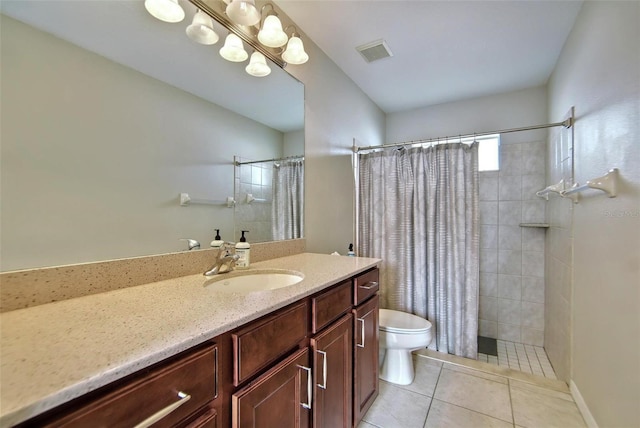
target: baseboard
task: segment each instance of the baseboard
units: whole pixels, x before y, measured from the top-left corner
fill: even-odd
[[[589,410],[587,405],[573,380],[571,380],[569,385],[571,394],[585,422],[589,428],[599,428],[594,418]]]

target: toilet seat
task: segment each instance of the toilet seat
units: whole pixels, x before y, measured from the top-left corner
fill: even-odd
[[[430,330],[432,326],[429,321],[413,314],[387,309],[379,309],[379,329],[383,331],[400,334],[422,334]]]

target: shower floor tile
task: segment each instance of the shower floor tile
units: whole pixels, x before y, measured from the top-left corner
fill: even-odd
[[[478,360],[484,362],[506,367],[526,373],[528,373],[552,379],[557,379],[553,369],[544,349],[541,347],[512,342],[501,340],[497,340],[497,358],[493,356],[482,353],[478,353]]]

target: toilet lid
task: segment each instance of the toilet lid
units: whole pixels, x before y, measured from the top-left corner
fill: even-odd
[[[407,334],[416,333],[422,333],[431,329],[432,325],[428,320],[415,315],[399,311],[384,309],[379,309],[379,326],[381,330],[394,333],[403,333]]]

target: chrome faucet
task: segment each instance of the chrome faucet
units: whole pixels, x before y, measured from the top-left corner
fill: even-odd
[[[215,264],[214,263],[213,267],[204,273],[205,276],[212,276],[217,274],[226,273],[232,271],[235,265],[239,258],[239,255],[233,254],[231,250],[234,248],[234,244],[227,242],[225,242],[221,247],[218,252]]]
[[[197,240],[185,238],[182,238],[181,241],[187,241],[188,245],[188,250],[200,249],[200,244]]]

